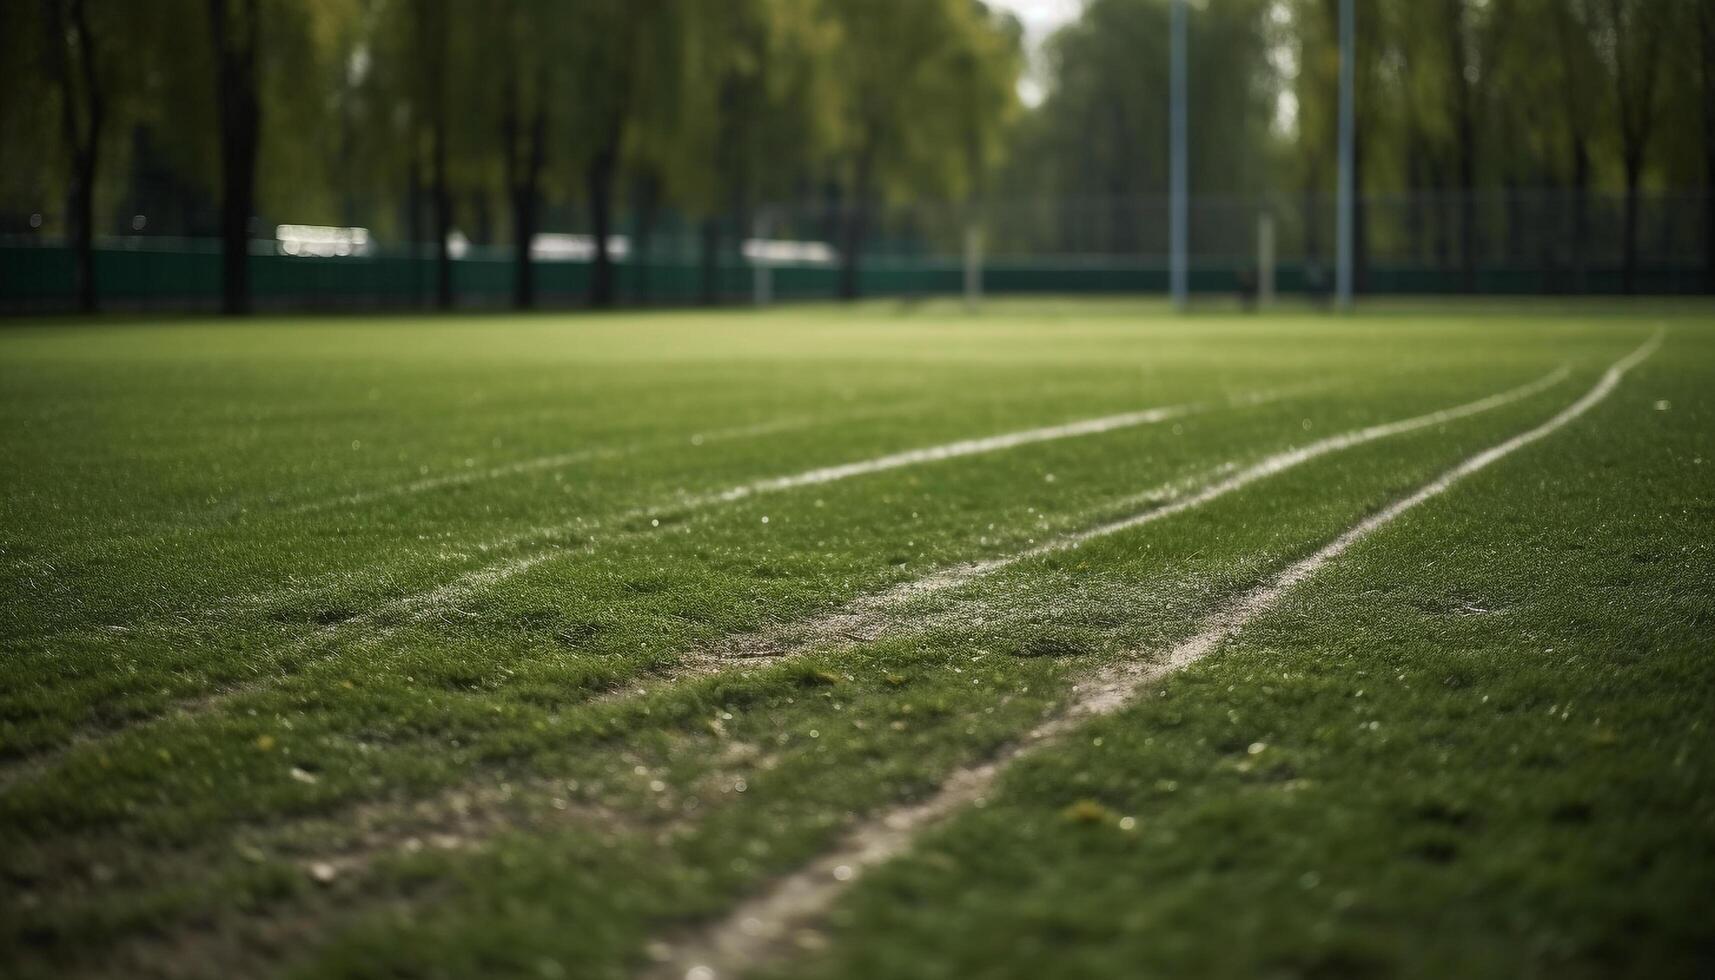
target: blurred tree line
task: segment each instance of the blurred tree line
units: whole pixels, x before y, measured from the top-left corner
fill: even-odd
[[[1628,291],[1637,270],[1643,192],[1685,191],[1699,206],[1705,274],[1715,286],[1715,0],[1357,0],[1357,271],[1360,287],[1378,234],[1390,253],[1460,270],[1467,288],[1484,256],[1526,262],[1531,246],[1568,248],[1576,278],[1600,247],[1620,254]],[[1294,197],[1307,258],[1330,252],[1337,155],[1338,0],[1192,0],[1190,71],[1193,193],[1206,200]],[[1167,1],[1163,0],[1088,0],[1081,18],[1049,40],[1047,98],[1018,125],[1006,176],[1008,193],[1022,202],[1095,196],[1108,213],[1113,199],[1159,199],[1167,190]],[[1615,234],[1595,226],[1591,201],[1614,196],[1624,203]],[[1115,221],[1106,247],[1117,254],[1134,250],[1140,220]],[[1101,217],[1061,206],[1052,213],[1088,228]],[[1366,207],[1388,209],[1386,221]]]
[[[519,256],[514,291],[519,307],[535,300],[529,246],[546,205],[575,202],[594,238],[591,302],[607,306],[616,296],[610,238],[621,209],[638,216],[635,248],[647,248],[652,217],[666,208],[701,224],[709,295],[718,252],[737,245],[720,218],[778,198],[817,198],[838,205],[849,290],[873,208],[902,196],[957,197],[968,193],[998,161],[1023,56],[1018,23],[974,0],[20,0],[0,6],[0,219],[11,232],[50,213],[76,250],[83,306],[96,303],[89,248],[104,213],[125,214],[146,198],[151,233],[218,234],[223,243],[225,307],[234,313],[248,308],[247,256],[256,214],[290,215],[293,222],[376,226],[379,232],[435,248],[438,301],[453,302],[449,234],[457,224],[485,242],[503,225]]]
[[[535,302],[530,246],[547,213],[575,212],[594,242],[590,299],[601,306],[616,299],[611,234],[626,215],[634,254],[646,257],[665,217],[696,228],[705,298],[714,299],[717,267],[763,205],[791,201],[823,208],[842,261],[842,291],[856,294],[858,261],[879,214],[897,202],[1091,202],[1042,212],[1042,231],[1118,253],[1136,251],[1151,222],[1118,202],[1156,200],[1167,188],[1167,0],[1088,0],[1081,17],[1052,36],[1043,55],[1044,102],[1026,111],[1015,94],[1026,59],[1018,21],[975,0],[19,0],[0,5],[0,232],[60,231],[75,248],[84,305],[96,302],[90,250],[94,237],[147,210],[148,232],[221,238],[226,309],[248,308],[247,255],[259,213],[303,223],[371,226],[378,236],[434,249],[437,299],[452,304],[451,231],[514,249],[516,305]],[[1398,221],[1359,220],[1359,280],[1374,242],[1474,273],[1481,253],[1524,250],[1531,201],[1565,223],[1578,263],[1596,252],[1593,195],[1623,194],[1625,275],[1635,273],[1642,193],[1715,185],[1715,0],[1359,0],[1358,187],[1370,206],[1398,210]],[[1193,193],[1212,200],[1291,195],[1313,217],[1333,200],[1337,0],[1192,0]],[[1715,197],[1700,195],[1707,256],[1715,282]],[[1485,193],[1504,192],[1510,213],[1500,229],[1477,212]],[[1299,232],[1310,255],[1324,248],[1322,222],[1307,218]]]

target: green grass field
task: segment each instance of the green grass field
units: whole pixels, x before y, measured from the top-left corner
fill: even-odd
[[[1715,953],[1715,306],[1475,304],[1382,307],[1359,317],[1171,315],[1139,302],[1018,301],[973,316],[941,304],[630,315],[16,324],[0,330],[0,972],[8,976],[596,977],[1709,976]]]

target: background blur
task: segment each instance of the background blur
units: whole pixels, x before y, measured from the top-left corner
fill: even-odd
[[[0,11],[0,309],[454,307],[705,303],[957,292],[975,256],[987,292],[1161,292],[1167,285],[1168,0],[291,0],[12,0]],[[1356,285],[1359,293],[1676,293],[1715,291],[1715,4],[1704,0],[1359,0],[1357,27]],[[1329,287],[1334,221],[1337,0],[1203,0],[1190,6],[1191,288],[1204,293],[1250,292],[1268,264],[1281,291],[1322,295]]]

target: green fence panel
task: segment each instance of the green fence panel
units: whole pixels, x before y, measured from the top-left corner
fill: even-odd
[[[258,254],[250,257],[253,295],[263,308],[428,306],[435,293],[436,264],[433,255],[392,252],[360,257],[313,257]],[[219,303],[222,259],[212,242],[193,241],[170,247],[97,248],[94,263],[99,298],[108,306],[211,308]],[[1363,291],[1370,294],[1445,295],[1453,294],[1524,295],[1574,293],[1617,295],[1624,291],[1623,271],[1609,266],[1579,272],[1563,268],[1479,268],[1469,279],[1457,268],[1373,264],[1363,272]],[[1165,294],[1169,273],[1161,264],[1008,259],[985,264],[983,288],[989,294]],[[74,262],[69,248],[0,245],[0,310],[23,311],[69,308],[74,302]],[[943,259],[892,255],[860,263],[857,280],[860,296],[956,295],[964,288],[960,263]],[[707,292],[704,268],[697,260],[660,259],[616,265],[616,285],[622,302],[643,305],[687,305],[703,301]],[[453,290],[460,305],[501,307],[511,304],[515,269],[501,249],[453,261]],[[842,273],[835,267],[783,265],[770,271],[772,296],[782,300],[832,299],[839,295]],[[578,305],[587,302],[590,274],[588,262],[537,262],[534,282],[542,306]],[[1702,268],[1691,266],[1639,268],[1636,291],[1651,294],[1695,294],[1709,288]],[[1202,294],[1235,294],[1251,282],[1250,265],[1201,261],[1191,268],[1191,289]],[[1277,267],[1276,286],[1282,294],[1326,294],[1333,284],[1330,265],[1290,261]],[[713,268],[713,293],[722,302],[746,301],[753,291],[753,269],[730,256]]]

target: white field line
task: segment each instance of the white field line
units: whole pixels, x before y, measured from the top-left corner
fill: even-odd
[[[1464,460],[1415,492],[1357,523],[1311,556],[1297,562],[1206,621],[1199,632],[1172,648],[1162,659],[1146,664],[1130,660],[1099,669],[1073,688],[1070,702],[994,760],[955,771],[924,801],[895,808],[858,825],[829,853],[774,883],[765,893],[742,903],[728,915],[676,945],[653,945],[668,954],[648,976],[709,980],[736,975],[785,954],[788,937],[821,918],[846,886],[864,870],[903,854],[922,830],[966,807],[984,800],[1009,765],[1071,731],[1088,718],[1111,714],[1131,704],[1150,684],[1211,654],[1239,630],[1278,603],[1288,590],[1308,579],[1360,541],[1469,476],[1564,427],[1607,397],[1630,370],[1660,347],[1659,334],[1609,368],[1593,388],[1547,421]]]
[[[681,499],[667,506],[632,509],[608,520],[619,525],[638,518],[712,506],[760,493],[777,492],[917,464],[1000,450],[1036,442],[1091,434],[1167,420],[1203,410],[1199,404],[1163,407],[892,454],[865,461],[752,482],[726,491]],[[364,613],[317,630],[281,648],[285,653],[305,653],[332,642],[360,625],[371,630],[363,641],[374,644],[392,634],[396,626],[375,622],[394,615],[422,620],[448,605],[516,577],[552,559],[595,552],[601,543],[591,535],[573,544],[546,547],[530,553],[500,560],[458,576],[447,583],[381,603]],[[242,682],[176,706],[176,716],[198,715],[257,687],[266,680],[260,676],[256,682]],[[0,766],[0,787],[11,782],[23,770],[37,771],[62,753],[51,749],[9,769]],[[511,542],[521,544],[575,531],[587,534],[594,525],[568,524],[531,533]],[[1288,395],[1286,391],[1247,393],[1227,399],[1233,405],[1261,404]]]
[[[685,652],[669,675],[674,682],[716,674],[734,667],[763,667],[823,642],[873,642],[894,624],[894,610],[908,601],[957,587],[1032,558],[1073,549],[1091,541],[1188,511],[1293,467],[1331,453],[1490,411],[1532,396],[1564,380],[1570,369],[1563,365],[1537,380],[1472,402],[1402,420],[1369,426],[1277,453],[1216,482],[1183,480],[1163,485],[1103,508],[1108,511],[1137,502],[1167,498],[1165,502],[1136,514],[1059,537],[1002,557],[954,566],[853,601],[837,610],[782,627],[735,637],[704,650]],[[579,547],[522,557],[478,571],[445,587],[420,594],[407,606],[388,605],[376,614],[403,612],[416,615],[521,574],[550,557],[595,552],[594,542]],[[595,700],[614,700],[645,693],[647,688],[633,683]],[[1239,468],[1231,460],[1214,468],[1216,477]],[[382,640],[392,629],[385,626],[368,638]],[[327,637],[321,633],[299,645],[306,647]],[[624,519],[648,515],[639,509]],[[724,496],[717,494],[704,498],[712,503]]]
[[[1195,403],[1162,407],[928,447],[741,484],[722,491],[683,498],[664,506],[631,510],[610,520],[616,524],[651,515],[681,514],[754,496],[833,482],[921,464],[995,452],[1031,444],[1102,433],[1163,422],[1206,410],[1207,406]],[[416,615],[494,586],[568,552],[565,548],[551,547],[471,571],[441,586],[396,599],[376,608],[370,616],[402,613]],[[567,524],[534,530],[489,544],[485,550],[530,543],[589,529],[587,525]],[[1233,404],[1260,404],[1286,395],[1277,391],[1236,396],[1228,401]],[[593,538],[577,550],[587,550],[594,546]]]
[[[1194,403],[1169,406],[966,440],[902,452],[867,460],[816,469],[793,475],[773,478],[731,488],[707,498],[692,498],[698,502],[731,502],[754,495],[822,484],[914,465],[995,452],[1031,444],[1104,433],[1167,421],[1206,410],[1206,405]],[[1264,404],[1284,397],[1297,389],[1248,393],[1227,399],[1230,405],[1243,407]]]
[[[296,514],[313,513],[344,506],[356,506],[388,498],[411,495],[453,486],[460,486],[538,471],[563,468],[598,459],[612,459],[634,454],[640,450],[639,445],[588,449],[534,458],[484,469],[474,469],[427,477],[393,485],[305,502],[286,508],[285,513]]]
[[[620,458],[638,454],[659,446],[652,442],[612,447],[600,447],[536,457],[481,469],[469,469],[301,503],[287,508],[286,513],[296,514],[311,513],[344,506],[356,506],[387,498],[412,495],[453,486],[461,486],[530,473],[570,467],[583,462]],[[814,426],[823,419],[811,416],[801,416],[695,434],[687,437],[688,444],[698,446],[707,443],[762,436]]]
[[[1399,421],[1375,425],[1328,438],[1269,457],[1225,479],[1138,514],[1061,537],[1007,556],[956,566],[855,601],[840,609],[796,626],[738,637],[710,651],[685,655],[672,675],[677,679],[716,673],[738,662],[757,667],[805,645],[839,638],[874,639],[890,620],[887,613],[909,600],[956,587],[1029,559],[1078,547],[1082,544],[1190,510],[1277,473],[1329,453],[1489,411],[1535,394],[1563,380],[1570,369],[1563,365],[1534,382],[1462,405]],[[705,507],[763,493],[817,484],[911,464],[899,462],[874,467],[887,460],[937,461],[977,451],[946,452],[956,447],[989,446],[988,452],[1044,440],[1043,433],[1060,432],[1059,438],[1114,430],[1116,420],[1132,419],[1131,426],[1174,418],[1196,409],[1196,405],[1166,407],[934,447],[762,481],[680,502],[679,507]],[[569,547],[550,548],[505,560],[471,571],[445,584],[384,603],[368,613],[328,627],[288,647],[292,652],[312,648],[349,629],[390,615],[424,619],[435,610],[508,581],[552,559],[596,552],[598,544],[593,538]],[[1278,393],[1262,392],[1233,397],[1234,404],[1261,404],[1282,396]],[[668,511],[640,507],[611,519],[616,524]],[[1169,484],[1138,496],[1148,498],[1179,489]],[[383,626],[369,636],[377,642],[393,631]],[[1217,474],[1233,468],[1230,462],[1216,469]]]
[[[685,495],[662,503],[628,510],[606,518],[609,525],[621,525],[640,518],[677,515],[762,494],[821,484],[908,466],[997,451],[1037,442],[1106,432],[1160,422],[1205,410],[1203,404],[1186,404],[1151,409],[911,450],[870,459],[760,480],[709,493]],[[530,570],[537,565],[566,553],[565,548],[549,548],[478,569],[439,586],[387,602],[371,612],[375,615],[429,608],[476,592]],[[579,520],[525,531],[473,545],[477,552],[492,552],[541,543],[595,529],[596,523]],[[1319,385],[1233,395],[1226,400],[1232,407],[1264,404]],[[360,503],[378,496],[409,492],[423,480],[411,484],[314,503],[313,510],[342,503]],[[289,593],[266,593],[250,600],[265,602],[288,597]],[[847,419],[892,413],[888,411],[856,412]],[[456,474],[430,480],[449,481],[467,474]],[[741,432],[722,433],[720,438],[739,438]],[[486,473],[470,474],[472,480],[487,478]],[[371,617],[359,617],[347,623],[364,621]],[[593,538],[579,550],[588,550]]]
[[[712,650],[685,658],[673,676],[677,679],[714,673],[741,662],[749,666],[763,666],[809,644],[845,639],[868,642],[878,638],[892,620],[888,613],[910,600],[963,585],[1026,560],[1077,548],[1085,543],[1183,513],[1308,461],[1367,443],[1428,428],[1499,408],[1539,393],[1567,378],[1569,368],[1563,365],[1538,380],[1469,403],[1402,420],[1364,427],[1274,454],[1242,469],[1230,462],[1215,469],[1215,475],[1239,470],[1226,478],[1203,483],[1191,493],[1171,484],[1136,495],[1117,506],[1169,496],[1166,501],[1124,518],[1063,535],[1009,555],[955,566],[856,600],[835,611],[789,627],[738,637]]]
[[[1188,404],[1158,408],[968,440],[906,451],[862,461],[815,469],[796,474],[768,479],[734,487],[706,498],[694,498],[690,506],[739,500],[755,495],[823,484],[915,465],[995,452],[1030,444],[1103,433],[1171,420],[1200,410],[1201,406]]]
[[[782,476],[765,478],[714,492],[682,495],[674,500],[629,511],[611,521],[619,523],[640,517],[661,517],[681,514],[758,495],[818,485],[909,466],[995,452],[1029,444],[1102,433],[1163,422],[1209,410],[1208,403],[1186,403],[1103,417],[927,447]],[[584,528],[582,522],[537,528],[475,546],[480,550],[491,551],[552,539]],[[1230,395],[1222,401],[1229,407],[1249,407],[1279,400],[1326,386],[1315,384]]]
[[[887,613],[910,599],[949,589],[1033,557],[1073,548],[1087,541],[1156,520],[1212,499],[1288,467],[1277,462],[1291,456],[1299,463],[1334,449],[1311,452],[1317,446],[1355,446],[1364,432],[1373,439],[1485,411],[1536,392],[1565,376],[1565,366],[1536,382],[1462,406],[1346,434],[1273,456],[1228,480],[1206,486],[1191,497],[1172,499],[1161,507],[1115,522],[1065,536],[1008,556],[957,566],[855,601],[838,610],[792,626],[737,637],[715,649],[686,653],[672,675],[676,681],[715,673],[735,665],[762,666],[804,646],[833,639],[872,640],[891,621]],[[550,549],[485,566],[440,586],[384,603],[367,613],[322,628],[283,647],[285,653],[303,653],[335,640],[352,627],[371,626],[361,642],[370,647],[396,632],[396,625],[375,625],[375,619],[397,613],[421,619],[436,609],[522,574],[552,558],[595,553],[599,543],[592,538],[571,547]],[[172,713],[180,717],[201,714],[265,683],[267,674],[179,704]],[[16,780],[23,771],[38,771],[63,752],[49,751],[13,766],[0,766],[0,789]],[[1230,405],[1257,405],[1286,396],[1290,391],[1270,391],[1231,396]],[[1117,506],[1182,492],[1184,480],[1132,496]],[[658,508],[637,508],[611,519],[614,524],[667,511]],[[608,696],[615,698],[641,693],[634,685]],[[699,498],[705,505],[719,502],[725,494],[710,494]],[[1217,475],[1236,468],[1230,461],[1215,468]],[[758,482],[772,485],[788,477]]]

